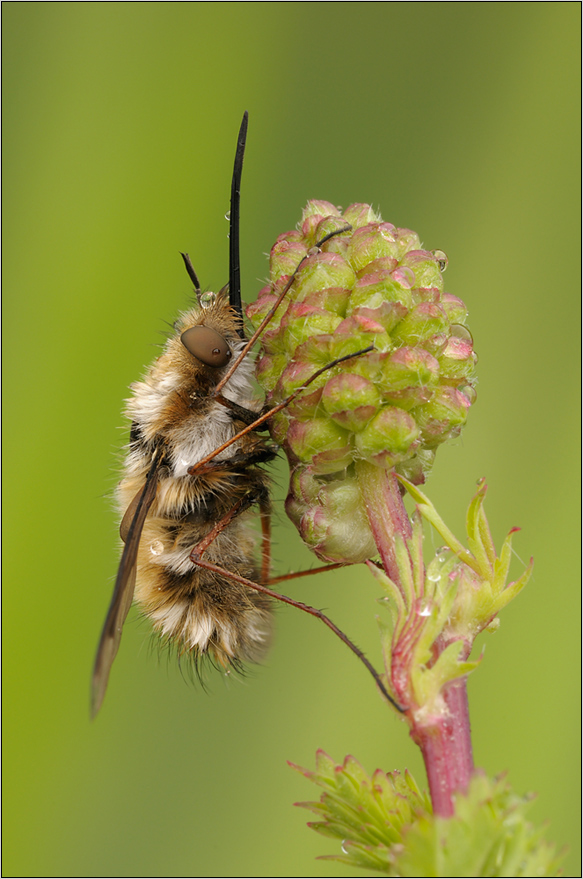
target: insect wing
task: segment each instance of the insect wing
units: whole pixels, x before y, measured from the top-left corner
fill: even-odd
[[[128,529],[124,548],[117,575],[113,594],[99,643],[94,666],[92,682],[91,715],[95,717],[103,701],[111,668],[119,647],[123,625],[132,603],[135,586],[138,549],[146,517],[156,495],[160,463],[156,458],[151,467],[137,503],[134,516]]]

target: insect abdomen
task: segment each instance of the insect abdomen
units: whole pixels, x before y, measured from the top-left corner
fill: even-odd
[[[168,340],[166,350],[141,382],[134,384],[132,398],[127,401],[127,412],[133,422],[125,476],[117,490],[120,507],[124,513],[143,487],[155,447],[162,449],[164,461],[160,468],[156,498],[146,519],[140,541],[134,599],[163,640],[174,643],[179,653],[190,653],[195,659],[209,652],[223,666],[243,661],[259,661],[269,647],[272,625],[269,599],[250,588],[195,565],[190,558],[191,551],[238,502],[250,496],[255,500],[268,498],[267,477],[257,466],[244,466],[245,455],[266,444],[256,435],[247,435],[216,457],[210,470],[203,475],[188,475],[189,468],[238,432],[231,411],[210,398],[208,387],[199,392],[207,372],[198,369],[176,336]],[[203,558],[239,576],[255,581],[261,578],[255,562],[256,538],[248,523],[249,512],[236,515],[207,547]],[[252,393],[248,378],[249,368],[242,367],[229,396],[248,408]],[[185,315],[184,324],[200,318],[200,311]]]
[[[167,520],[152,518],[145,525],[138,560],[138,569],[135,599],[162,638],[172,642],[180,653],[191,653],[195,659],[208,652],[224,667],[235,661],[259,661],[268,649],[271,635],[271,614],[269,598],[207,570],[196,567],[189,560],[190,551],[206,534],[189,521],[171,523]],[[258,580],[258,573],[253,559],[254,541],[244,514],[229,525],[211,544],[205,554],[206,559],[246,578]]]

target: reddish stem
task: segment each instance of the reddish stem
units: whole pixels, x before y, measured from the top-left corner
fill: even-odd
[[[413,709],[407,712],[412,738],[421,749],[425,763],[434,813],[445,818],[453,814],[453,793],[466,791],[474,769],[471,740],[466,679],[461,677],[442,688],[445,707],[442,715],[419,721]],[[411,524],[405,508],[396,477],[392,471],[386,471],[364,462],[357,462],[357,471],[371,529],[386,572],[406,598],[396,552],[395,537],[398,533],[406,544],[412,536]],[[406,661],[399,662],[400,652],[396,645],[392,669],[393,684],[404,704],[410,670]],[[447,644],[438,639],[434,646],[435,658],[444,650]],[[412,579],[413,567],[409,553]],[[401,642],[398,647],[405,648]]]
[[[393,471],[387,471],[365,462],[356,462],[359,483],[363,496],[371,530],[386,572],[393,582],[404,592],[396,559],[394,536],[399,533],[405,542],[412,536],[411,524],[404,505],[398,481]]]
[[[466,678],[452,682],[444,688],[443,695],[449,714],[431,726],[413,725],[411,736],[421,749],[425,763],[434,813],[442,817],[450,817],[454,812],[452,795],[456,792],[466,792],[474,769],[471,743]]]

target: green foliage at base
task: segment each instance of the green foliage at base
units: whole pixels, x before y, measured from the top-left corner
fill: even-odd
[[[322,751],[318,751],[315,773],[289,764],[324,789],[319,802],[297,803],[317,814],[319,820],[308,824],[321,835],[341,840],[342,854],[324,857],[352,866],[372,870],[391,877],[521,877],[556,876],[560,856],[525,819],[525,812],[532,797],[517,797],[503,778],[490,779],[480,772],[475,774],[467,794],[455,797],[455,813],[450,819],[433,816],[429,795],[422,793],[409,773],[375,771],[370,777],[353,757],[348,756],[340,766]]]

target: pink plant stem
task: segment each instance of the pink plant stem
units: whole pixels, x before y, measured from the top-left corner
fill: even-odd
[[[471,740],[466,682],[465,678],[453,682],[444,688],[444,699],[449,713],[432,725],[414,725],[411,731],[412,738],[421,749],[426,769],[434,813],[442,817],[450,817],[453,813],[453,793],[466,791],[474,769]]]
[[[453,793],[466,791],[474,768],[471,740],[466,679],[462,678],[447,685],[443,691],[445,709],[442,715],[419,721],[412,710],[407,714],[411,727],[411,736],[422,751],[427,774],[434,813],[445,818],[453,814]],[[371,530],[386,572],[398,588],[405,594],[397,560],[395,537],[398,533],[406,543],[412,537],[412,529],[394,473],[360,461],[357,465],[358,479],[364,499]],[[434,646],[437,657],[447,645],[438,640]],[[396,673],[399,663],[395,662],[392,672]]]
[[[399,534],[406,542],[412,535],[411,523],[404,505],[398,481],[393,471],[387,471],[365,462],[357,462],[358,479],[363,496],[372,533],[386,572],[393,582],[403,591],[395,550],[395,534]]]

